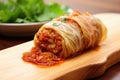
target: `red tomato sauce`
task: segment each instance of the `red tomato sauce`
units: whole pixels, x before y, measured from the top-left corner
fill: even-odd
[[[60,59],[62,58],[60,58],[53,54],[49,52],[41,52],[37,47],[33,47],[29,52],[24,52],[22,59],[27,62],[30,62],[37,65],[46,66],[51,66],[59,64],[64,61]]]

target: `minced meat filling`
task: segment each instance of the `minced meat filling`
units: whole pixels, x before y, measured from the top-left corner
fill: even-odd
[[[39,47],[40,48],[42,52],[50,52],[57,55],[57,53],[59,53],[62,49],[62,39],[60,35],[53,30],[51,29],[43,29],[40,33],[36,35],[39,41],[39,43],[37,47]]]

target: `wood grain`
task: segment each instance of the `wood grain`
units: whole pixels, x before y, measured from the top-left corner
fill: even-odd
[[[86,79],[95,77],[105,73],[103,72],[111,66],[120,61],[120,26],[120,14],[116,14],[110,13],[112,14],[102,14],[94,15],[97,17],[101,19],[107,27],[108,31],[107,39],[98,46],[97,48],[88,50],[83,52],[82,54],[71,59],[67,60],[63,63],[57,66],[55,66],[48,68],[42,68],[35,65],[30,64],[25,62],[21,59],[23,52],[27,51],[31,50],[30,49],[33,45],[33,41],[32,41],[16,46],[0,51],[0,80],[10,80],[8,79],[15,80],[84,80]]]

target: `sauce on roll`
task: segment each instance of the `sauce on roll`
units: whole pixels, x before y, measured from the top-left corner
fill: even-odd
[[[94,47],[97,45],[106,38],[107,30],[104,24],[97,18],[93,16],[88,13],[80,13],[79,11],[75,11],[71,14],[69,14],[61,16],[58,18],[54,19],[51,21],[43,25],[38,31],[35,35],[34,38],[34,45],[35,45],[31,50],[30,52],[25,52],[22,57],[24,61],[31,62],[35,64],[46,66],[52,66],[58,64],[62,62],[66,59],[74,56],[79,54],[85,50],[89,48]]]

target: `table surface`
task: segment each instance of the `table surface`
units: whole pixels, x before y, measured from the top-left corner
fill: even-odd
[[[59,3],[64,4],[69,6],[73,9],[80,10],[82,12],[87,12],[85,11],[92,13],[90,14],[105,13],[120,13],[120,0],[103,0],[105,1],[101,0],[53,0]],[[33,36],[27,37],[12,37],[4,36],[0,34],[0,50],[4,50],[3,49],[17,45],[31,40],[33,39]],[[120,62],[116,64],[108,69],[102,76],[92,79],[93,80],[120,80]],[[51,0],[46,0],[44,1],[48,2]],[[3,0],[0,0],[1,1]]]

